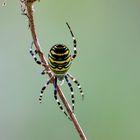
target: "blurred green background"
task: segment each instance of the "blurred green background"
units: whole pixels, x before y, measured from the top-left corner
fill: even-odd
[[[82,102],[81,98],[75,85],[75,96],[76,100],[75,111],[77,117],[86,135],[88,140],[140,140],[140,63],[140,0],[58,0],[41,0],[41,3],[35,3],[35,18],[37,31],[42,49],[47,56],[48,51],[53,44],[58,43],[63,43],[69,46],[70,49],[73,50],[73,44],[71,36],[65,22],[69,22],[78,42],[78,56],[72,65],[70,71],[81,83],[83,87],[86,99]],[[42,68],[35,64],[29,53],[29,49],[32,39],[28,29],[27,18],[21,15],[19,0],[13,1],[8,0],[6,7],[0,7],[0,140],[78,140],[79,138],[72,124],[63,114],[59,109],[53,97],[53,88],[51,84],[45,92],[42,105],[38,103],[38,99],[40,90],[48,78],[40,75]],[[65,84],[62,89],[70,102],[70,91]]]

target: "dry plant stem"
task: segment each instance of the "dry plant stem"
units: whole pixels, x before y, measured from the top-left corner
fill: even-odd
[[[40,46],[37,36],[35,29],[34,21],[33,16],[32,6],[33,2],[37,1],[35,0],[25,0],[25,5],[27,8],[27,14],[29,21],[30,28],[32,36],[36,50],[39,52],[38,54],[40,58],[41,62],[45,65],[43,65],[46,70],[49,71],[50,71],[50,69],[48,63],[45,58],[41,49]],[[67,111],[71,119],[71,120],[73,123],[81,139],[82,140],[87,140],[87,139],[81,127],[80,126],[80,125],[74,114],[63,93],[59,86],[57,86],[57,91],[60,98],[63,103],[63,104]],[[53,74],[52,73],[48,73],[49,77],[52,77]]]

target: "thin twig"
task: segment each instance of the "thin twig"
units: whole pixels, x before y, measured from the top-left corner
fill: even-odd
[[[32,36],[36,50],[37,50],[39,57],[41,61],[44,65],[43,65],[46,70],[49,71],[50,71],[50,69],[48,63],[45,58],[43,53],[40,47],[39,40],[38,40],[35,28],[33,16],[33,8],[32,10],[33,4],[34,2],[38,0],[21,0],[21,5],[22,3],[21,7],[24,3],[25,8],[24,10],[24,14],[28,17],[29,21],[29,25]],[[70,117],[81,139],[82,140],[87,140],[87,139],[82,129],[71,108],[62,91],[58,85],[57,87],[57,91],[60,98]],[[52,73],[48,73],[49,77],[52,77],[53,73],[51,72]],[[22,6],[22,9],[23,11],[23,7]]]

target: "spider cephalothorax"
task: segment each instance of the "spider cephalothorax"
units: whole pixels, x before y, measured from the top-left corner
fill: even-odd
[[[41,91],[39,99],[40,103],[42,102],[42,99],[44,91],[49,84],[52,78],[54,78],[54,84],[53,82],[54,88],[54,97],[57,103],[60,108],[64,113],[65,115],[69,117],[65,111],[64,110],[60,102],[57,97],[57,79],[63,82],[65,79],[69,87],[71,92],[72,106],[73,112],[74,110],[74,104],[75,102],[74,97],[74,93],[72,85],[70,81],[71,80],[75,83],[80,91],[80,92],[83,98],[83,92],[80,84],[68,71],[70,67],[72,62],[77,55],[76,42],[76,40],[70,27],[68,23],[66,23],[69,29],[73,39],[74,49],[74,53],[72,56],[69,49],[66,45],[62,44],[57,44],[51,47],[51,48],[48,54],[48,63],[52,72],[53,72],[53,77],[50,78],[42,88]],[[32,42],[30,50],[30,53],[34,59],[37,64],[41,65],[42,63],[39,61],[38,61],[36,56],[37,52],[38,51],[33,52],[32,48],[33,44],[33,42]],[[45,74],[45,71],[43,71],[42,74]]]

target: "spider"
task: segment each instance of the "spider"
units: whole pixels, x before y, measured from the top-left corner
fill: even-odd
[[[66,21],[66,25],[68,26],[70,32],[73,39],[74,49],[74,54],[72,55],[71,56],[69,48],[66,45],[62,44],[56,44],[53,46],[51,48],[48,54],[48,63],[50,68],[53,73],[53,75],[46,83],[42,88],[40,93],[39,100],[40,104],[42,102],[42,98],[45,90],[49,84],[52,78],[54,78],[54,84],[53,82],[54,88],[54,97],[59,107],[64,113],[68,118],[69,118],[67,114],[63,108],[58,98],[57,97],[57,88],[56,90],[57,84],[57,80],[61,81],[61,86],[64,82],[65,79],[67,83],[69,88],[70,88],[71,95],[72,107],[73,112],[74,110],[74,106],[75,102],[74,97],[74,93],[72,85],[70,81],[71,80],[76,84],[78,88],[83,100],[84,96],[83,91],[79,82],[69,73],[68,72],[69,69],[73,60],[75,59],[77,55],[77,51],[76,46],[77,45],[76,40],[72,31],[71,28],[67,22]],[[33,41],[31,45],[30,52],[31,56],[33,57],[35,62],[40,65],[43,63],[37,60],[36,54],[38,53],[37,50],[33,51],[32,48],[32,47],[34,43]],[[46,74],[45,70],[43,70],[42,75]]]

